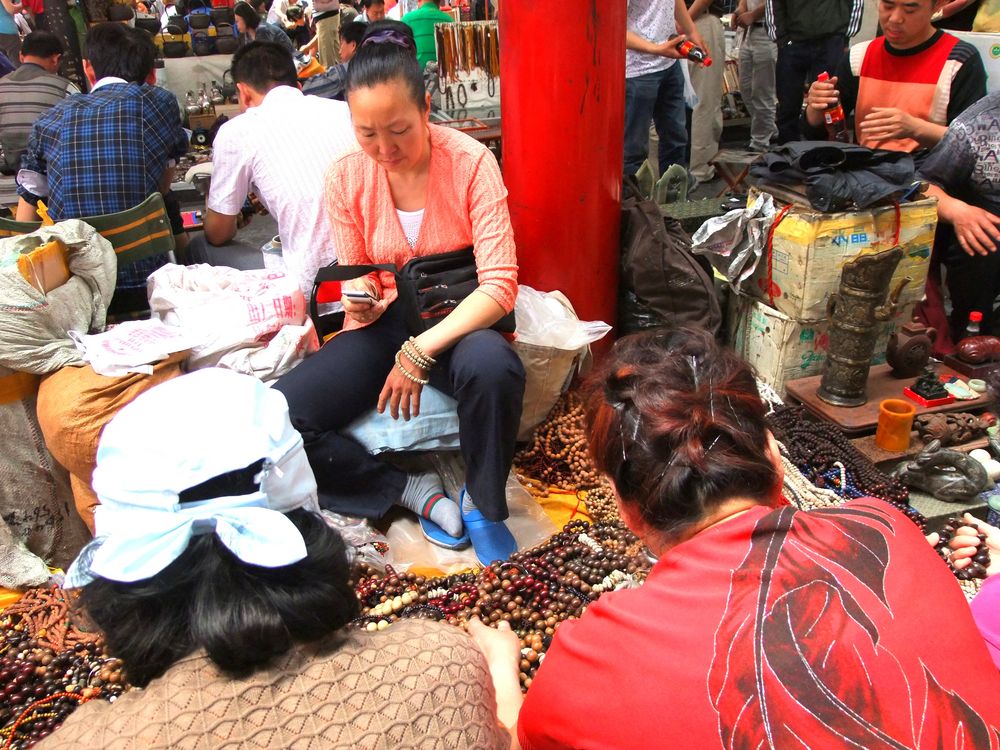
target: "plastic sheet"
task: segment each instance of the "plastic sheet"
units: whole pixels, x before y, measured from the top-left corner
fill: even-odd
[[[354,555],[353,562],[363,562],[378,570],[384,570],[386,565],[392,565],[393,561],[388,546],[388,541],[382,533],[373,527],[367,519],[338,514],[324,509],[322,515],[327,524],[338,532]]]
[[[774,200],[769,193],[760,193],[746,208],[730,211],[722,216],[708,219],[692,236],[692,253],[706,256],[714,268],[723,275],[739,291],[743,282],[753,274],[766,248],[768,232],[775,215]]]
[[[429,543],[423,536],[416,515],[402,511],[392,515],[392,521],[386,532],[392,564],[397,571],[415,570],[424,574],[438,572],[442,574],[451,574],[481,566],[472,547],[461,550],[448,550]],[[542,542],[558,530],[555,525],[530,493],[511,474],[508,478],[506,491],[510,517],[505,522],[518,543],[518,549],[526,549]],[[446,489],[450,490],[449,496],[457,498],[458,492],[449,488],[454,486],[455,478],[451,469],[446,468],[443,477]]]

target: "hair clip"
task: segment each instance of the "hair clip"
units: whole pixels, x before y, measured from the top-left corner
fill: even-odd
[[[415,46],[413,42],[409,37],[394,29],[382,29],[369,34],[362,42],[361,46],[364,47],[370,44],[392,44],[410,50],[415,51]]]

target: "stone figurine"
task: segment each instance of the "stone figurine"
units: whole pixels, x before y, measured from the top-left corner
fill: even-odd
[[[977,416],[969,413],[934,413],[918,415],[914,421],[914,432],[919,439],[926,444],[936,440],[944,447],[963,444],[984,436],[986,432],[987,424]]]
[[[987,471],[980,462],[965,453],[942,448],[940,441],[934,440],[912,460],[899,465],[890,475],[906,485],[929,493],[939,500],[949,502],[968,501],[991,486]]]

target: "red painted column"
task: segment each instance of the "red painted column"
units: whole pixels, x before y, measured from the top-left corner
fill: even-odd
[[[574,0],[564,3],[503,0],[499,12],[503,169],[518,252],[520,282],[543,291],[561,290],[569,297],[581,319],[616,322],[619,244],[620,199],[623,155],[626,3],[603,0]]]

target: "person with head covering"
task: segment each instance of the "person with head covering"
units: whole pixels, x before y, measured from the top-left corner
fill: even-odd
[[[324,747],[396,748],[404,746],[490,748],[508,747],[510,740],[496,722],[486,663],[470,639],[458,628],[425,620],[408,620],[380,633],[345,628],[360,610],[350,579],[351,558],[342,538],[320,516],[315,483],[298,432],[290,425],[285,397],[252,377],[220,369],[207,369],[158,385],[123,408],[102,432],[93,484],[102,502],[95,513],[96,537],[67,571],[66,587],[80,588],[80,603],[104,635],[109,652],[123,661],[126,679],[134,688],[114,702],[92,701],[80,707],[40,748],[141,749],[251,747],[293,748],[306,737]]]
[[[620,340],[593,378],[587,404],[587,433],[595,466],[612,481],[622,519],[658,560],[641,586],[602,595],[579,619],[561,623],[519,711],[517,730],[522,746],[534,750],[574,747],[615,748],[995,748],[1000,724],[1000,682],[958,584],[913,522],[885,501],[865,497],[822,510],[800,511],[782,500],[782,464],[750,366],[700,330],[645,333]],[[509,717],[520,698],[516,637],[475,623],[469,630],[486,646],[497,687],[501,716]]]

